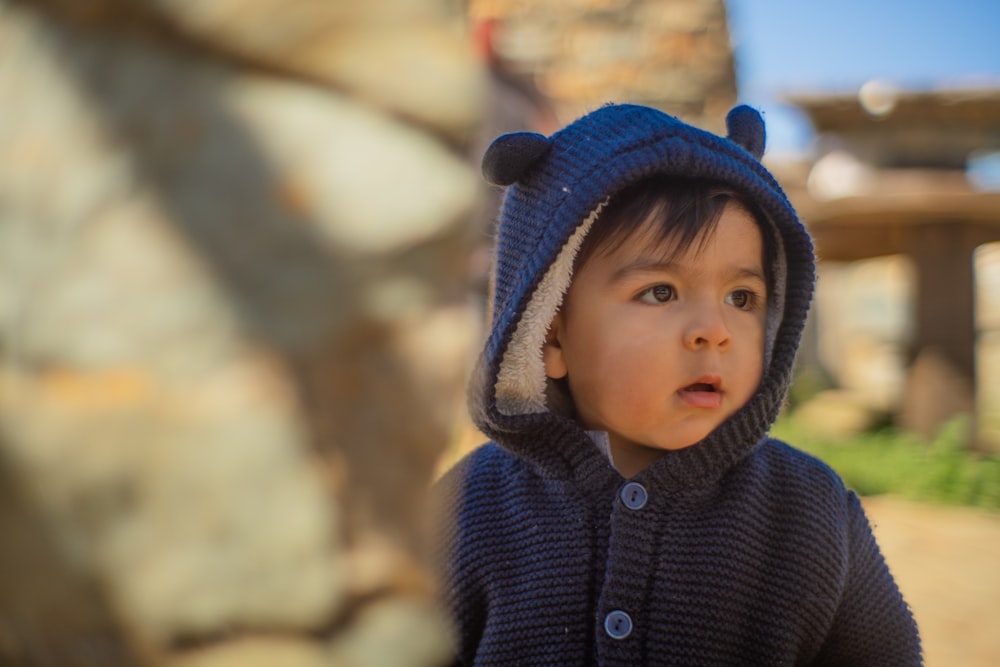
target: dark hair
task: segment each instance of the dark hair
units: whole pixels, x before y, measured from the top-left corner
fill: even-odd
[[[760,228],[763,252],[762,261],[768,288],[773,288],[773,270],[776,252],[774,233],[759,212],[734,190],[712,181],[662,176],[654,176],[640,181],[612,195],[583,241],[574,261],[574,272],[597,252],[612,252],[632,234],[645,227],[649,219],[656,222],[651,241],[661,246],[669,259],[686,251],[694,245],[699,249],[712,237],[725,207],[731,202],[738,202],[752,215]]]

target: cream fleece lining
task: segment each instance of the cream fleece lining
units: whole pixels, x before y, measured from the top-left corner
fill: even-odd
[[[775,224],[767,217],[767,224],[775,244],[775,264],[773,268],[773,284],[768,299],[768,310],[765,337],[764,372],[765,376],[771,364],[774,344],[776,340],[778,329],[783,320],[787,275],[787,261],[783,239]]]
[[[546,272],[530,300],[510,342],[505,351],[495,388],[498,411],[506,416],[547,412],[546,397],[546,377],[543,360],[542,349],[546,334],[571,282],[573,265],[580,246],[608,200],[604,199],[583,222],[565,243],[558,256]]]

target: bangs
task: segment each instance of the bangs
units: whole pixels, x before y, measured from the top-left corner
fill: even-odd
[[[692,248],[698,254],[713,237],[724,209],[731,202],[737,202],[751,214],[761,229],[765,255],[762,259],[769,288],[771,284],[770,265],[774,250],[770,235],[761,223],[761,216],[730,188],[713,182],[656,176],[641,181],[620,191],[612,196],[584,240],[575,259],[574,272],[595,254],[612,253],[628,239],[637,235],[661,252],[663,261],[668,262]]]

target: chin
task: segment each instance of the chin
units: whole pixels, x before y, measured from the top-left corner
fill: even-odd
[[[683,435],[675,435],[669,439],[665,439],[662,444],[653,445],[657,448],[664,450],[681,450],[692,446],[702,441],[711,434],[715,427],[710,428],[693,432],[687,432]]]
[[[690,447],[698,443],[701,439],[689,441],[686,440],[679,443],[675,441],[667,445],[656,447],[659,449],[667,451],[679,451]]]

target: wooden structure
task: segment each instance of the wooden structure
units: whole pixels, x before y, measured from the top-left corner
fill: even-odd
[[[976,151],[1000,150],[1000,89],[967,91],[905,92],[884,91],[876,105],[860,96],[798,96],[790,100],[806,112],[816,130],[818,145],[839,156],[841,166],[822,174],[823,156],[814,163],[807,187],[789,187],[790,195],[813,234],[821,261],[852,261],[893,254],[904,254],[911,259],[916,273],[913,335],[908,355],[907,386],[900,415],[903,426],[929,436],[947,419],[959,413],[974,415],[976,382],[973,253],[977,246],[1000,240],[1000,191],[977,190],[966,176],[967,159]]]

